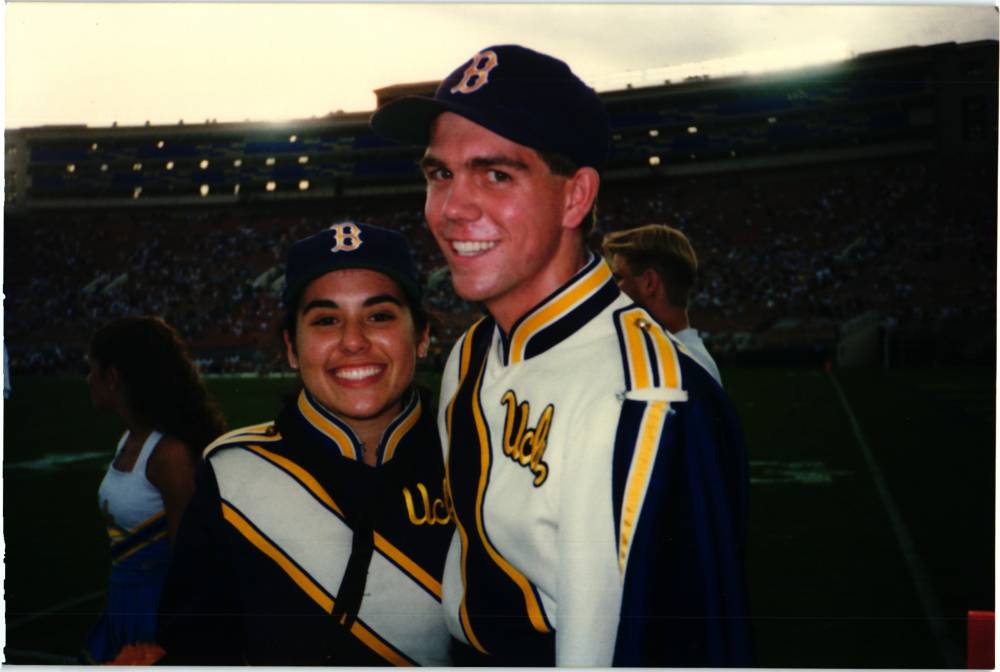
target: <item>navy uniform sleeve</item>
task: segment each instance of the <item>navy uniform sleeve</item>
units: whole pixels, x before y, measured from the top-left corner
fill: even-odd
[[[753,665],[744,565],[746,544],[748,473],[746,448],[737,414],[723,391],[705,373],[684,367],[690,400],[674,405],[664,418],[656,458],[642,504],[642,515],[635,524],[625,576],[614,662],[616,666],[742,667]],[[646,404],[626,400],[626,413],[642,414]]]
[[[158,664],[173,665],[244,665],[243,653],[241,606],[236,576],[229,559],[217,482],[211,464],[205,461],[199,467],[195,493],[185,512],[177,537],[160,605],[157,640],[167,653]]]

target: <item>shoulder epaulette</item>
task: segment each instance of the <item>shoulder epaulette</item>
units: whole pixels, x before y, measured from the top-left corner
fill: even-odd
[[[219,450],[229,446],[253,443],[272,442],[281,440],[281,436],[276,430],[274,420],[269,422],[248,426],[230,431],[217,438],[204,449],[202,455],[203,459],[207,459],[213,454]]]
[[[632,538],[637,526],[650,484],[654,465],[664,437],[664,428],[673,403],[687,401],[687,393],[682,388],[681,369],[675,344],[664,329],[641,307],[631,306],[615,312],[615,321],[623,363],[625,389],[622,398],[624,406],[616,437],[613,477],[613,508],[615,516],[619,567],[622,577],[628,564]],[[627,404],[626,400],[643,403]]]
[[[688,398],[682,387],[681,369],[677,353],[677,345],[667,332],[641,307],[633,306],[615,312],[615,321],[623,363],[626,387],[625,392],[626,397],[642,401],[684,401]]]

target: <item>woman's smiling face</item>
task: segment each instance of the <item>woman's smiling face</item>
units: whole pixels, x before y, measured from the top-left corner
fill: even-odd
[[[381,273],[365,269],[346,269],[327,273],[310,282],[302,293],[296,312],[296,327],[294,341],[286,330],[285,339],[288,363],[299,371],[303,384],[316,401],[346,421],[358,433],[383,429],[401,410],[403,398],[413,379],[419,349],[425,349],[429,338],[427,329],[418,332],[404,293],[394,280]]]

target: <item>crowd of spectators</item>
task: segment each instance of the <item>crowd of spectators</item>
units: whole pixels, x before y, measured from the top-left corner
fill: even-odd
[[[996,262],[996,166],[988,164],[945,165],[933,158],[911,158],[778,171],[608,183],[602,188],[597,229],[591,239],[595,251],[603,232],[651,222],[669,223],[688,234],[700,258],[700,277],[690,309],[693,324],[708,334],[707,345],[718,353],[750,347],[753,335],[766,333],[777,325],[801,324],[804,333],[814,333],[816,324],[835,325],[864,312],[876,311],[900,330],[942,331],[956,323],[992,339],[995,332]],[[5,335],[14,372],[50,373],[83,371],[83,345],[102,323],[125,314],[159,314],[181,330],[206,373],[281,370],[279,293],[285,252],[291,242],[341,220],[363,221],[400,230],[411,240],[419,269],[429,286],[428,302],[437,315],[433,354],[438,363],[461,332],[480,312],[453,294],[445,265],[423,221],[420,195],[387,198],[347,199],[331,204],[288,204],[261,206],[59,210],[8,216],[5,225]]]

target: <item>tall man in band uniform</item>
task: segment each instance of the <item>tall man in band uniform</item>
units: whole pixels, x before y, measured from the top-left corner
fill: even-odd
[[[609,120],[601,100],[562,61],[517,45],[486,47],[450,73],[432,98],[408,97],[390,103],[372,115],[373,130],[398,141],[426,147],[421,163],[427,182],[425,217],[450,267],[455,290],[464,299],[482,303],[488,314],[457,341],[443,373],[439,424],[446,457],[447,491],[456,528],[443,579],[443,605],[456,663],[485,666],[746,665],[751,661],[743,564],[746,530],[747,457],[738,420],[725,394],[704,369],[679,350],[651,316],[620,292],[606,263],[584,247],[609,149]]]

